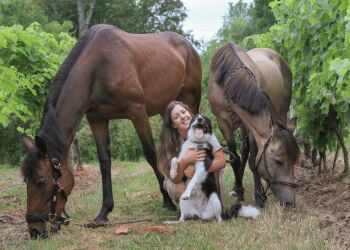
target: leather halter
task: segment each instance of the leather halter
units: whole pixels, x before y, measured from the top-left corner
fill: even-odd
[[[265,164],[264,164],[266,172],[268,176],[268,185],[266,189],[267,190],[269,186],[276,184],[285,185],[294,188],[298,187],[297,186],[294,182],[289,182],[278,180],[274,180],[266,164],[266,154],[265,154],[267,147],[268,147],[273,136],[271,134],[266,142],[265,142],[263,151],[259,158],[259,159],[256,165],[255,169],[257,172],[262,158],[263,156],[264,158]]]
[[[57,204],[57,195],[59,194],[63,197],[66,202],[67,200],[67,196],[65,192],[61,187],[59,183],[59,179],[60,179],[62,175],[61,170],[61,165],[59,159],[55,157],[51,159],[52,172],[53,178],[53,189],[51,198],[50,211],[48,214],[44,214],[26,213],[26,222],[28,223],[41,222],[49,222],[53,225],[56,225],[57,223],[65,225],[69,225],[70,221],[71,221],[70,217],[66,212],[64,208],[63,213],[66,217],[61,216],[58,216],[56,212]]]

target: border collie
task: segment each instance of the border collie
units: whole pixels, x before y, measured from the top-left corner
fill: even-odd
[[[213,153],[222,147],[215,136],[212,132],[212,128],[210,120],[205,116],[199,114],[199,115],[194,116],[190,123],[186,141],[183,144],[178,158],[174,157],[171,162],[170,175],[172,179],[176,176],[178,164],[178,159],[184,156],[189,149],[194,148],[201,149],[206,151],[206,157],[204,161],[195,163],[195,173],[192,179],[186,181],[186,190],[182,195],[179,203],[181,214],[180,218],[178,222],[183,222],[188,219],[198,218],[204,220],[216,219],[219,223],[224,219],[229,219],[233,217],[241,216],[255,218],[259,216],[260,212],[255,208],[250,206],[246,207],[239,204],[233,205],[229,211],[223,214],[222,205],[219,198],[215,181],[214,174],[209,174],[207,171],[210,166],[213,159]],[[175,222],[164,222],[167,223],[177,223]]]

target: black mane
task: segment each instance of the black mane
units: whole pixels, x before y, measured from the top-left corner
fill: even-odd
[[[262,89],[258,85],[254,75],[241,60],[237,54],[237,52],[245,52],[239,47],[232,43],[227,43],[216,52],[212,60],[211,66],[211,70],[214,74],[216,83],[224,88],[225,93],[232,101],[252,114],[256,114],[263,110],[269,111],[272,108],[268,97]]]
[[[39,155],[38,149],[35,147],[33,147],[27,151],[25,158],[22,164],[21,171],[23,177],[25,182],[26,182],[33,178],[33,174],[36,166],[37,166],[39,159],[38,155]]]
[[[49,90],[44,109],[39,135],[44,141],[46,145],[48,154],[50,158],[55,157],[61,158],[63,154],[68,149],[68,144],[67,139],[57,119],[55,109],[58,99],[70,72],[75,63],[84,49],[95,33],[96,26],[89,29],[77,42],[62,65],[60,67],[55,77]],[[32,177],[40,158],[40,154],[38,148],[35,146],[29,149],[23,162],[21,170],[25,181],[29,181]]]
[[[47,98],[45,103],[44,114],[48,111],[50,105],[52,105],[55,109],[60,94],[63,88],[70,71],[73,66],[79,57],[81,53],[91,39],[95,33],[96,27],[92,27],[81,37],[79,39],[71,51],[68,56],[60,67],[55,77],[49,90]],[[42,121],[43,123],[44,115]]]
[[[54,157],[59,157],[57,158],[62,159],[63,154],[67,152],[68,148],[68,142],[63,130],[58,121],[56,115],[55,111],[51,105],[48,110],[43,119],[41,128],[39,132],[39,137],[45,142],[48,154],[50,159]],[[41,156],[40,155],[38,148],[35,146],[28,150],[22,166],[22,173],[25,181],[29,180],[33,177],[33,173],[38,163]]]

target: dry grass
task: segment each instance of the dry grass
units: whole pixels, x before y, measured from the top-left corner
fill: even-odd
[[[7,230],[0,232],[0,248],[11,249],[322,249],[326,248],[320,236],[317,221],[299,208],[288,210],[278,206],[271,195],[260,218],[256,220],[250,220],[239,218],[219,224],[215,222],[206,223],[199,221],[190,221],[180,225],[170,225],[168,233],[143,232],[142,227],[152,225],[161,225],[164,220],[174,220],[178,218],[178,212],[171,212],[164,210],[156,181],[151,168],[144,163],[122,163],[114,167],[113,188],[115,203],[115,208],[108,218],[112,221],[119,221],[151,218],[152,221],[133,224],[139,229],[126,235],[115,235],[115,226],[106,228],[88,229],[73,225],[63,227],[60,233],[43,240],[29,240],[25,232],[25,224],[19,225],[6,225]],[[100,178],[90,176],[99,174],[95,167],[90,166],[88,174],[85,178],[95,180],[82,188],[77,188],[69,198],[67,210],[77,223],[84,223],[94,218],[100,208],[102,196]],[[0,204],[0,214],[15,214],[19,211],[24,212],[25,190],[22,183],[16,182],[19,178],[19,172],[15,170],[4,171],[0,170],[0,188],[6,184],[5,178],[17,184],[20,190],[16,192],[8,188],[5,192],[12,192],[10,197],[17,197],[18,201],[12,206]],[[252,176],[248,172],[245,181],[247,204],[253,204]],[[232,169],[226,168],[225,179],[227,189],[233,185]],[[227,196],[225,200],[225,206],[227,207],[234,202],[232,198]],[[0,199],[9,194],[1,193]]]

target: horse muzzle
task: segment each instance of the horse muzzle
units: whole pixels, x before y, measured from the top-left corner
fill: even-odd
[[[30,234],[31,239],[34,239],[47,238],[48,234],[47,234],[45,222],[37,222],[33,223],[28,223],[29,234]]]
[[[69,225],[70,221],[70,218],[68,214],[67,214],[64,209],[63,213],[67,217],[59,216],[56,214],[48,213],[50,214],[39,214],[27,213],[26,216],[26,220],[28,224],[29,232],[32,239],[41,238],[45,238],[48,236],[46,230],[46,222],[50,222],[51,224],[50,234],[58,233],[59,232],[61,228],[61,224],[65,225]]]
[[[277,190],[273,190],[278,201],[280,205],[288,207],[295,207],[296,202],[295,199],[295,190],[294,188],[283,186],[285,187],[277,188],[275,189]]]

